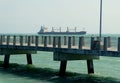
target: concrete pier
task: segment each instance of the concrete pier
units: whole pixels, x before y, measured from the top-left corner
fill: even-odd
[[[0,35],[0,55],[6,56],[4,57],[4,61],[3,65],[5,69],[6,68],[9,67],[9,63],[10,57],[11,55],[24,54],[26,55],[26,58],[27,64],[33,64],[32,61],[32,54],[36,54],[38,50],[39,51],[42,51],[53,52],[53,60],[58,61],[60,61],[60,65],[59,74],[60,76],[64,76],[67,68],[67,61],[80,60],[86,60],[87,64],[88,75],[89,74],[94,73],[94,66],[93,61],[94,59],[98,60],[99,58],[99,56],[107,56],[116,57],[120,57],[120,38],[118,38],[118,44],[116,48],[115,49],[111,49],[112,47],[111,42],[111,38],[107,37],[105,37],[102,43],[104,44],[102,45],[101,44],[100,40],[97,39],[99,38],[92,37],[89,39],[91,43],[90,42],[89,47],[85,47],[86,45],[85,38],[82,36],[78,37],[72,36],[43,36],[19,35]],[[103,48],[104,49],[101,49],[101,45]],[[78,42],[77,44],[75,43]]]

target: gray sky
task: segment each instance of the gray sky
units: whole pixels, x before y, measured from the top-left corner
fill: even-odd
[[[66,27],[68,27],[72,28],[77,27],[78,32],[79,31],[84,29],[83,28],[89,33],[99,33],[99,12],[100,0],[0,0],[0,33],[37,33],[39,30],[41,25],[47,26],[49,31],[50,31],[52,26],[57,28],[62,27],[62,30],[66,30]],[[103,33],[120,33],[120,0],[103,0]]]

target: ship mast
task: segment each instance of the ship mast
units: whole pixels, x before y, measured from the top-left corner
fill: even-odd
[[[69,32],[69,28],[67,26],[67,31],[65,32]]]
[[[52,26],[52,32],[54,32],[54,28]]]

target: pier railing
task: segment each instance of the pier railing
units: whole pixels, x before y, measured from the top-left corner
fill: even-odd
[[[71,36],[73,37],[63,36],[38,36],[28,35],[20,36],[22,35],[17,36],[13,35],[1,35],[0,38],[0,45],[6,45],[21,46],[30,46],[45,47],[50,47],[59,48],[57,47],[62,48],[69,48],[67,47],[72,46],[78,48],[79,48],[79,43],[81,43],[81,47],[84,46],[84,38],[83,36],[79,37]]]
[[[41,47],[45,47],[60,48],[67,48],[82,49],[90,49],[91,47],[91,43],[92,41],[96,41],[98,40],[99,42],[99,37],[92,37],[76,36],[78,37],[74,36],[46,36],[30,35],[16,35],[18,36],[14,35],[0,35],[0,45],[4,45],[17,46],[28,46]],[[120,47],[120,38],[118,37],[119,38],[113,37],[115,38],[111,37],[104,37],[101,43],[101,49],[99,50],[104,50],[108,51],[106,50],[113,51],[119,51]]]

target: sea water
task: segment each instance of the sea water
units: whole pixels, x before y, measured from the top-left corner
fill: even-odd
[[[93,74],[88,75],[87,72],[87,65],[85,60],[68,61],[67,66],[66,72],[66,76],[62,77],[59,77],[58,73],[59,71],[60,62],[58,61],[53,61],[53,53],[51,52],[46,52],[40,51],[36,54],[32,54],[33,65],[25,65],[27,64],[26,57],[23,53],[23,55],[11,55],[10,60],[10,68],[6,69],[5,69],[1,66],[0,67],[0,83],[120,83],[120,58],[118,57],[100,57],[100,59],[98,60],[94,60],[94,69],[95,73]],[[113,46],[117,45],[117,39],[120,35],[112,35],[108,34],[110,35],[103,35],[106,36],[113,36],[111,37],[115,39],[112,39]],[[0,58],[1,64],[4,59],[4,56],[0,56]],[[85,35],[88,37],[92,36],[94,35]],[[96,36],[95,34],[94,36]],[[86,41],[87,43],[87,40]]]

